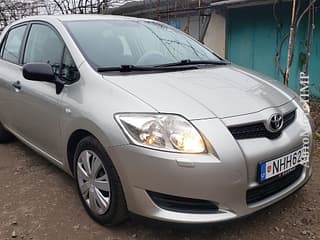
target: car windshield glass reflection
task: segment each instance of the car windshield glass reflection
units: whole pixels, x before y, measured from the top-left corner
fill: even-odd
[[[113,20],[104,21],[102,20],[95,20],[93,21],[76,21],[66,22],[66,26],[71,34],[86,57],[88,61],[98,68],[104,67],[120,67],[124,65],[143,66],[152,66],[176,63],[179,63],[187,59],[190,61],[216,62],[221,60],[210,51],[194,40],[186,35],[169,26],[153,22]]]

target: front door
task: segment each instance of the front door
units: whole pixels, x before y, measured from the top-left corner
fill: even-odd
[[[32,81],[22,78],[21,83],[21,88],[16,99],[13,120],[14,125],[13,130],[15,131],[29,142],[55,159],[62,159],[59,145],[61,141],[60,120],[64,110],[60,104],[62,95],[57,95],[55,85],[51,83]],[[31,27],[26,43],[22,64],[33,63],[46,63],[50,64],[55,72],[61,71],[61,66],[64,50],[64,43],[55,31],[49,25],[34,23]]]

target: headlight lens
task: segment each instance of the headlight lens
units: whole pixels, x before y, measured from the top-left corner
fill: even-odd
[[[192,124],[182,117],[177,115],[161,114],[116,114],[116,119],[124,131],[125,133],[134,144],[154,149],[185,153],[201,153],[206,151],[204,141],[199,133]]]

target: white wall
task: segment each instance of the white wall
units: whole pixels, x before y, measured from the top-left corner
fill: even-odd
[[[211,17],[206,34],[205,35],[204,42],[206,46],[207,46],[219,55],[223,57],[225,57],[226,53],[226,19],[224,15],[220,13],[214,12]]]

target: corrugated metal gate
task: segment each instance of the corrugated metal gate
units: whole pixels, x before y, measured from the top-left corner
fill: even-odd
[[[281,75],[278,70],[275,58],[279,44],[284,35],[289,31],[289,23],[291,15],[290,11],[291,9],[290,5],[284,5],[277,10],[278,16],[282,23],[282,28],[278,31],[277,26],[277,22],[274,17],[272,6],[264,6],[250,7],[235,9],[230,9],[228,13],[227,38],[227,55],[228,59],[235,63],[262,73],[272,77],[283,82]],[[314,34],[309,70],[310,78],[311,92],[313,96],[320,97],[320,10],[316,11],[315,21],[316,28]],[[303,68],[305,56],[306,26],[306,21],[302,21],[299,28],[296,43],[294,59],[291,70],[289,86],[296,91],[299,91],[299,73]],[[288,41],[287,39],[281,53],[281,64],[284,68],[286,64]]]

